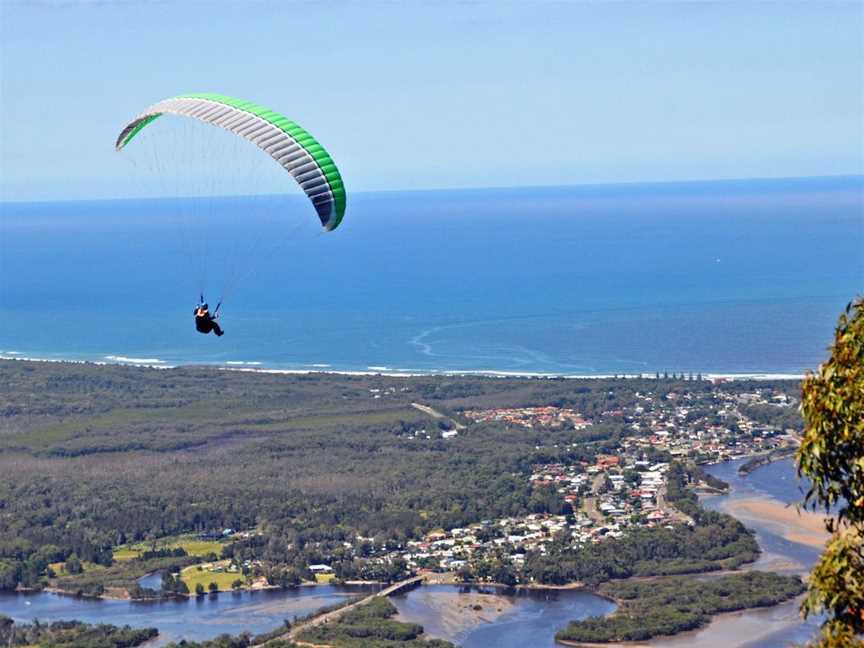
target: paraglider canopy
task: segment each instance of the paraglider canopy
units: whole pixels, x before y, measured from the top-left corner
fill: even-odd
[[[225,129],[255,144],[291,174],[311,201],[326,231],[334,230],[342,221],[346,207],[346,193],[339,170],[325,149],[304,129],[280,114],[262,106],[240,99],[217,94],[200,93],[179,96],[163,100],[149,107],[124,127],[117,139],[115,147],[119,152],[144,128],[163,114],[171,114],[188,117]]]

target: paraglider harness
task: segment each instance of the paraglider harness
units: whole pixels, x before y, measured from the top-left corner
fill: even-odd
[[[212,315],[209,313],[207,304],[204,300],[203,294],[201,294],[199,303],[195,310],[195,322],[196,330],[203,334],[214,332],[219,337],[224,333],[215,320],[218,318],[218,314],[221,307],[221,299],[217,304]]]

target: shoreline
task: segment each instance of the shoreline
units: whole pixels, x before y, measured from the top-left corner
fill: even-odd
[[[646,640],[620,641],[604,643],[556,640],[557,644],[577,648],[707,648],[722,644],[733,645],[737,638],[747,637],[747,641],[757,640],[801,622],[797,609],[806,593],[771,606],[742,608],[738,610],[713,614],[708,623],[701,627],[669,635],[659,635]],[[791,542],[819,550],[824,549],[825,543],[830,536],[824,528],[824,516],[810,511],[796,509],[794,505],[787,504],[766,493],[737,497],[731,483],[728,491],[716,491],[717,495],[724,496],[715,510],[728,514],[750,527],[755,523]],[[781,453],[765,454],[764,460],[747,472],[739,475],[745,480],[756,470],[777,461],[789,459],[791,455]],[[752,571],[759,559],[753,562],[744,564],[739,571]],[[797,565],[795,572],[804,577],[810,568],[801,569],[802,565]],[[760,543],[760,559],[768,554]]]
[[[822,550],[830,536],[824,525],[824,521],[828,516],[802,508],[798,508],[796,504],[788,504],[764,492],[737,497],[731,489],[717,494],[724,496],[717,506],[717,510],[728,514],[749,526],[755,523],[764,525],[770,531],[790,542]],[[756,454],[736,470],[741,479],[746,480],[757,470],[776,462],[795,458],[791,447],[777,451],[773,451],[765,455]],[[740,470],[752,460],[757,458],[761,460],[744,471]]]
[[[766,453],[756,453],[750,456],[750,459],[739,467],[737,471],[741,477],[746,478],[752,473],[760,468],[785,459],[793,458],[797,452],[798,446],[787,446],[787,447],[775,449]]]
[[[659,635],[647,640],[611,642],[607,643],[583,642],[555,639],[556,643],[573,648],[659,648],[667,646],[678,648],[706,648],[717,645],[718,639],[725,641],[736,640],[728,637],[729,630],[717,630],[716,625],[746,622],[745,616],[758,612],[766,612],[794,604],[796,612],[806,594],[802,594],[772,606],[747,608],[714,614],[705,626],[669,635]],[[751,641],[766,637],[781,628],[784,622],[760,623],[760,628],[748,629],[749,633],[746,640]],[[723,633],[723,638],[711,636],[700,638],[699,633],[719,632]]]
[[[285,587],[277,585],[262,584],[255,584],[238,588],[220,589],[214,592],[206,592],[200,595],[194,592],[184,593],[173,593],[169,595],[161,595],[153,597],[132,598],[127,590],[120,588],[106,588],[106,591],[99,595],[91,595],[65,590],[59,587],[49,585],[40,589],[34,588],[16,588],[12,593],[28,595],[37,595],[41,593],[48,593],[75,598],[94,600],[143,602],[197,599],[214,595],[239,592],[251,593],[269,591],[288,591],[332,585],[336,587],[357,588],[370,588],[377,587],[382,588],[386,585],[379,581],[347,581],[343,583],[324,583],[302,582],[296,585]]]
[[[730,498],[722,501],[717,509],[737,519],[748,526],[757,523],[788,541],[817,549],[822,550],[830,536],[824,525],[825,515],[804,509],[799,509],[793,504],[787,504],[766,494]]]
[[[215,370],[274,375],[307,375],[316,374],[346,376],[378,376],[398,378],[443,376],[448,377],[530,378],[587,380],[594,379],[632,379],[655,380],[656,370],[637,373],[607,373],[585,374],[545,372],[524,372],[490,369],[468,369],[462,370],[440,369],[404,369],[381,366],[370,366],[365,369],[334,369],[325,363],[309,363],[297,368],[270,368],[258,361],[226,361],[218,363],[183,363],[173,364],[157,358],[137,358],[121,356],[103,356],[97,359],[35,357],[12,351],[0,351],[0,362],[6,361],[104,366],[130,367],[161,370],[202,368]],[[683,372],[694,375],[701,373],[704,381],[749,381],[804,380],[805,373],[796,373],[764,371],[760,372]]]

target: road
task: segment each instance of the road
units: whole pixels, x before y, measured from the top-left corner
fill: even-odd
[[[417,403],[411,403],[412,406],[422,412],[436,419],[446,419],[452,423],[456,430],[463,430],[466,426],[437,411],[431,407]]]

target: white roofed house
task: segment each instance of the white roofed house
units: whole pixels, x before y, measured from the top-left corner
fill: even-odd
[[[319,564],[313,564],[308,566],[309,571],[316,574],[323,573],[332,573],[333,569],[329,565]]]

